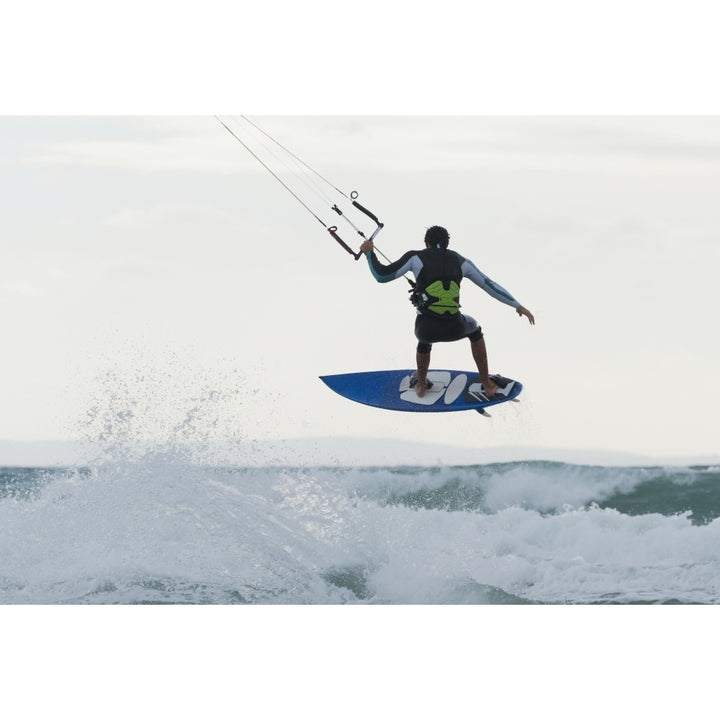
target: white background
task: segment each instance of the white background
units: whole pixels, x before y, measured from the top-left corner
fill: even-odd
[[[717,120],[598,120],[599,115],[716,115],[717,21],[710,2],[598,3],[362,3],[170,4],[24,3],[6,11],[2,29],[2,115],[172,116],[158,119],[37,121],[2,118],[2,406],[0,437],[21,440],[74,434],[79,415],[105,401],[113,372],[125,394],[110,409],[127,407],[148,388],[142,370],[172,368],[173,377],[148,386],[160,399],[186,375],[211,388],[240,367],[250,387],[273,388],[278,412],[263,418],[256,400],[242,433],[316,433],[425,435],[424,419],[396,421],[321,393],[313,379],[318,373],[406,364],[414,343],[401,288],[374,285],[366,271],[350,262],[213,124],[212,114],[284,115],[266,125],[340,184],[352,185],[386,223],[381,248],[393,257],[416,242],[428,223],[447,224],[456,246],[527,305],[538,317],[534,328],[469,288],[463,298],[486,328],[492,368],[520,377],[527,385],[521,415],[482,426],[482,443],[525,443],[641,450],[658,454],[713,452],[716,336]],[[147,611],[10,613],[3,668],[15,717],[72,706],[76,718],[160,709],[184,716],[216,710],[269,717],[302,709],[316,717],[366,717],[370,712],[425,717],[498,709],[505,715],[550,712],[556,717],[605,717],[616,709],[661,717],[706,707],[708,625],[686,608],[676,626],[666,609],[472,609],[456,627],[454,608],[432,616],[399,608],[397,613],[359,611],[333,624],[326,609],[314,614],[164,612],[150,624]],[[300,277],[331,313],[326,323],[304,314],[295,294]],[[460,418],[432,428],[461,444],[477,440],[477,427]],[[465,119],[412,122],[358,118],[367,115],[461,115]],[[262,291],[267,305],[259,315],[242,307],[242,297]],[[519,121],[469,121],[486,115],[528,116]],[[463,362],[453,346],[442,365]],[[294,115],[323,115],[300,123]]]

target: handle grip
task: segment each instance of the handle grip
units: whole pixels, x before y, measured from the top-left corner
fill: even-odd
[[[355,253],[342,239],[337,233],[337,226],[332,226],[327,228],[332,237],[350,254],[353,256],[356,261],[362,256],[362,253],[360,252]]]

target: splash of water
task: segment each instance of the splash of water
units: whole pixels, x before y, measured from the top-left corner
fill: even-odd
[[[220,368],[199,367],[175,352],[150,355],[142,352],[130,361],[108,361],[90,389],[88,406],[77,425],[89,463],[169,461],[198,464],[213,464],[220,459],[222,452],[242,442],[249,419],[245,410],[246,399],[253,394],[243,374],[235,367]]]

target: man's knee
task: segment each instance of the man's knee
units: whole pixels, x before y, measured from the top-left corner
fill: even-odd
[[[432,344],[420,341],[417,346],[417,354],[429,354],[432,348]]]
[[[474,331],[467,336],[471,343],[476,342],[484,337],[480,325]]]

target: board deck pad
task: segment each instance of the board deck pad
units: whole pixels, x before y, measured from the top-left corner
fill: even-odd
[[[335,392],[348,399],[378,408],[412,412],[441,412],[467,410],[482,410],[487,407],[516,399],[522,389],[522,384],[518,381],[498,375],[489,376],[501,387],[492,399],[488,399],[476,371],[440,370],[428,370],[427,378],[433,384],[421,398],[410,384],[414,370],[400,370],[376,371],[320,376],[321,380]]]

